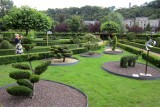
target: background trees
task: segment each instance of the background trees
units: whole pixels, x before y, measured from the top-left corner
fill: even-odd
[[[28,35],[28,32],[32,29],[37,30],[41,30],[45,31],[51,28],[52,22],[52,21],[48,16],[41,12],[39,12],[35,9],[33,9],[27,6],[24,6],[20,8],[14,8],[11,10],[10,10],[8,14],[4,16],[3,21],[4,25],[8,28],[15,29],[19,29],[24,30],[26,31],[26,35]]]

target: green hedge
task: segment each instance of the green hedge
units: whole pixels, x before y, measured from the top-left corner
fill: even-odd
[[[142,52],[143,51],[139,49],[134,47],[123,44],[119,43],[117,43],[117,46],[121,48],[134,54],[140,55]]]
[[[141,54],[142,53],[142,58],[149,61],[151,63],[155,65],[155,66],[160,68],[160,58],[157,57],[157,56],[150,54],[148,59],[147,57],[147,54],[143,52],[143,54],[142,51],[139,49],[135,48],[131,46],[126,45],[119,43],[118,42],[118,46],[123,49],[132,53],[137,54]]]
[[[7,55],[14,55],[15,54],[15,50],[13,49],[1,49],[0,52],[0,56]],[[30,52],[30,53],[43,52],[50,51],[50,47],[36,47],[38,48],[33,48]],[[26,53],[25,49],[24,48],[24,53]]]
[[[123,41],[119,41],[119,42],[124,44],[133,46],[138,48],[145,49],[146,51],[146,46],[138,43],[131,42]],[[153,47],[149,49],[151,50],[151,51],[156,53],[160,53],[160,48],[156,47]]]
[[[142,54],[142,58],[148,61],[157,67],[160,68],[160,58],[154,55],[150,54],[148,58],[147,59],[147,55],[148,54],[144,53]]]
[[[27,61],[28,60],[27,55],[28,54],[20,54],[16,55],[10,55],[4,56],[0,56],[0,65],[4,64],[8,64],[13,63]],[[39,59],[44,59],[50,57],[49,53],[51,52],[41,52],[39,53],[31,53],[31,55],[34,54],[38,54],[39,55]]]

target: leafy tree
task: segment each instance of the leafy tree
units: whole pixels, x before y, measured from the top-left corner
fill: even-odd
[[[102,24],[103,23],[107,21],[113,21],[115,22],[119,25],[120,29],[119,27],[120,32],[124,32],[125,27],[123,22],[124,20],[123,16],[119,13],[114,11],[112,13],[111,11],[108,15],[101,19]]]
[[[70,28],[72,32],[78,32],[78,31],[80,28],[81,22],[81,18],[78,16],[72,16],[71,21]]]
[[[117,36],[116,35],[118,34],[114,33],[111,35],[113,35],[113,39],[112,43],[113,45],[112,49],[114,52],[117,46]]]
[[[40,30],[45,31],[49,29],[50,27],[51,29],[52,22],[50,18],[43,13],[41,12],[39,12],[35,9],[33,9],[27,6],[23,6],[20,8],[14,8],[10,11],[9,11],[8,15],[5,16],[3,20],[4,24],[9,28],[14,29],[21,29],[26,31],[26,35],[28,35],[28,33],[31,29],[36,30]]]
[[[135,25],[131,27],[127,27],[128,31],[128,32],[141,33],[143,32],[143,28],[142,28],[137,25]]]
[[[145,29],[145,30],[150,32],[151,30],[150,24],[147,24],[146,28]]]
[[[93,33],[98,32],[100,32],[100,23],[96,22],[97,23],[88,25],[88,31]]]
[[[9,10],[13,7],[13,1],[11,0],[0,0],[0,17],[3,17],[8,11]]]
[[[120,28],[119,27],[119,26],[116,22],[112,21],[108,21],[104,23],[102,23],[101,27],[101,31],[104,32],[105,32],[110,35],[110,34],[114,33],[118,33]]]
[[[58,32],[67,32],[68,30],[68,25],[64,23],[61,23],[55,26],[55,31]]]

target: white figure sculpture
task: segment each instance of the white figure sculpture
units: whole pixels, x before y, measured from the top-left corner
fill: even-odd
[[[156,41],[154,41],[151,39],[150,39],[145,43],[146,47],[146,50],[150,50],[149,47],[153,47],[152,44],[155,46],[156,45]]]

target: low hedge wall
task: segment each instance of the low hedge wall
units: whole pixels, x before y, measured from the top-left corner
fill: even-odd
[[[14,55],[15,53],[15,49],[1,49],[0,52],[0,56],[7,55]],[[30,53],[43,52],[50,51],[50,47],[36,47],[38,48],[33,48],[30,52]],[[26,53],[25,49],[24,48],[24,53]]]
[[[150,54],[148,59],[147,57],[147,53],[143,53],[145,52],[142,53],[142,52],[140,49],[132,47],[132,46],[125,45],[120,43],[118,43],[118,47],[119,47],[125,50],[135,54],[142,54],[142,58],[145,60],[147,60],[154,65],[159,68],[160,68],[160,58],[157,57],[157,56]]]
[[[4,56],[0,56],[0,65],[5,64],[7,64],[19,62],[27,61],[27,54],[19,54],[15,55],[10,55]],[[30,53],[33,54],[38,54],[39,55],[39,59],[44,59],[49,57],[49,53],[51,52],[42,52],[38,53]]]
[[[157,67],[160,68],[160,58],[157,57],[157,56],[150,54],[148,58],[147,59],[147,55],[148,54],[144,53],[142,54],[142,58],[148,61]]]
[[[138,48],[145,49],[146,51],[146,46],[138,43],[131,42],[123,41],[119,41],[119,42],[124,44],[133,46]],[[151,51],[156,53],[160,53],[160,48],[156,47],[153,47],[149,49],[151,50]]]

